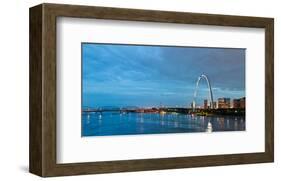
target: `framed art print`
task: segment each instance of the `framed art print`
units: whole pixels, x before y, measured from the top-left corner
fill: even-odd
[[[164,169],[271,162],[274,160],[274,70],[273,57],[274,43],[273,36],[274,24],[273,19],[268,18],[202,14],[144,10],[52,4],[41,4],[30,9],[30,172],[42,176],[56,176]]]
[[[245,111],[246,107],[245,88],[245,49],[231,48],[182,47],[172,46],[113,44],[82,43],[82,112],[82,132],[82,137],[95,136],[129,135],[148,134],[186,133],[228,131],[246,131]],[[220,74],[226,75],[221,78]],[[194,66],[192,71],[189,69]],[[193,60],[197,61],[195,65]]]

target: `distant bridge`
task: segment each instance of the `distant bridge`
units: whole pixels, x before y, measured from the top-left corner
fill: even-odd
[[[122,112],[127,111],[127,112],[131,111],[135,111],[138,109],[99,109],[89,108],[87,109],[83,109],[82,112],[87,112],[85,113],[90,112],[88,113],[93,112]]]

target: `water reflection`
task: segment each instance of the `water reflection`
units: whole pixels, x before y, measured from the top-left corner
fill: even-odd
[[[207,127],[206,132],[211,133],[213,130],[212,125],[213,124],[209,121],[207,125]]]
[[[163,113],[164,114],[154,113],[131,113],[109,112],[105,112],[101,113],[88,113],[82,114],[82,136],[92,136],[115,135],[144,134],[169,133],[181,133],[204,132],[209,132],[207,133],[222,131],[241,131],[245,130],[245,117],[218,116],[199,116],[187,114]]]

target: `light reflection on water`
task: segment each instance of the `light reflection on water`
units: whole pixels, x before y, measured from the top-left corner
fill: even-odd
[[[117,112],[105,112],[101,113],[86,113],[82,114],[82,136],[95,136],[118,135],[147,134],[168,133],[181,133],[204,132],[231,131],[245,131],[245,118],[241,116],[242,117],[224,116],[195,116],[188,114],[182,114],[168,113],[164,114],[154,113],[125,113],[125,114]]]

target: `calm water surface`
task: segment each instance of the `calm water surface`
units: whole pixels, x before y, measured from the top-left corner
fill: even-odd
[[[167,114],[151,113],[129,113],[121,114],[118,112],[105,112],[101,113],[82,113],[82,136],[95,136],[118,135],[147,134],[170,133],[181,133],[204,132],[231,131],[245,131],[245,117],[223,116],[193,116],[189,114],[165,113]]]

